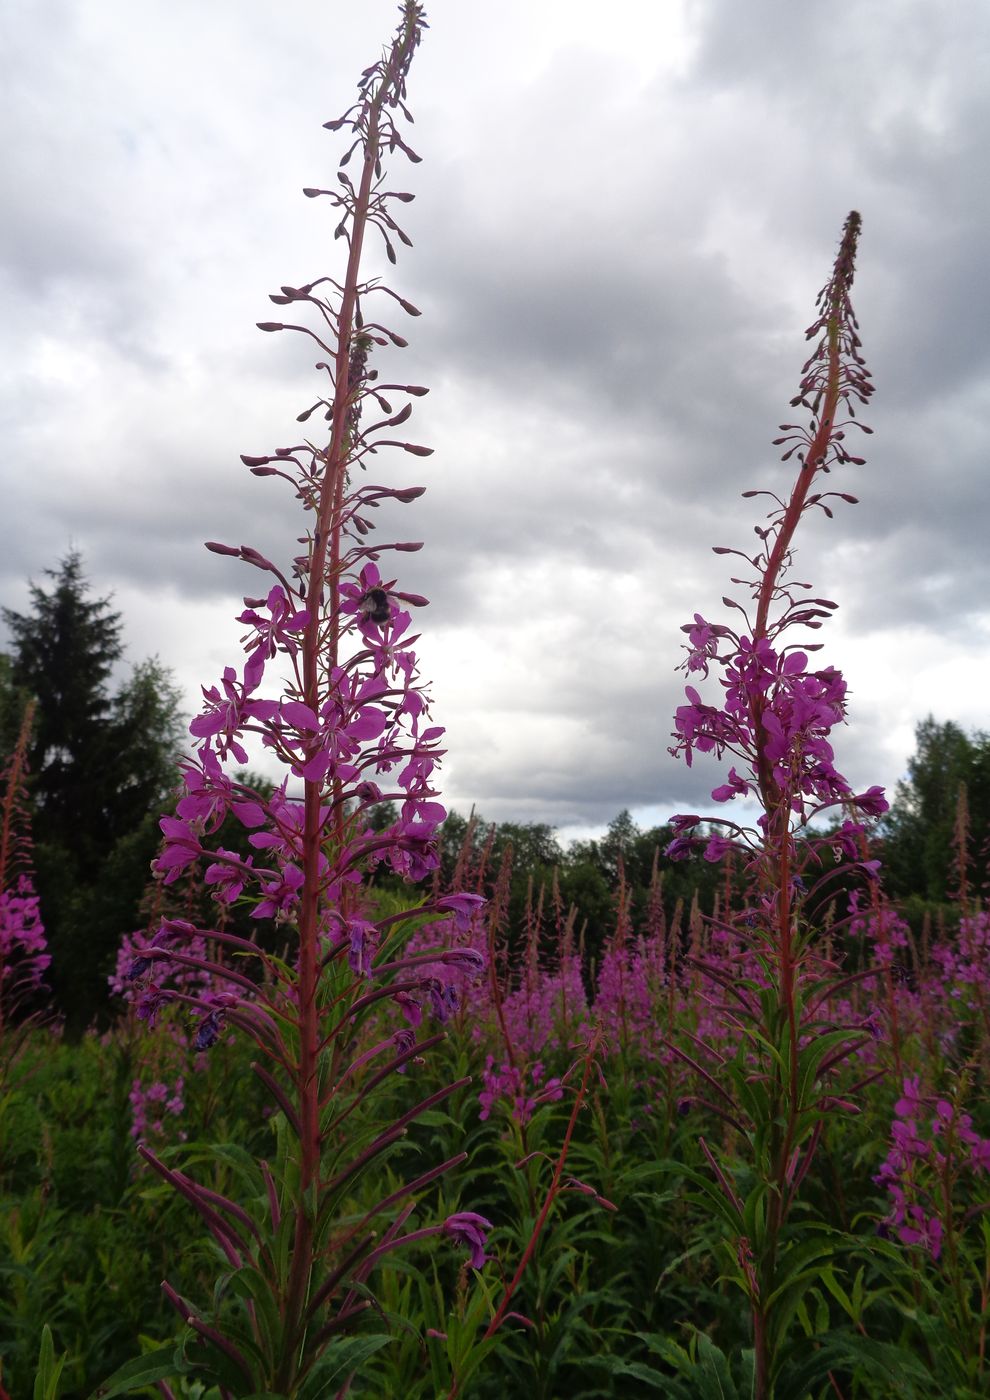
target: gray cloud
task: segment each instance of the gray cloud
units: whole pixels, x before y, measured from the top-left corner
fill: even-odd
[[[977,689],[956,683],[986,656],[987,280],[984,269],[990,194],[979,176],[990,120],[985,80],[990,21],[979,4],[902,6],[898,21],[847,0],[831,7],[697,0],[682,31],[663,8],[615,0],[605,35],[592,4],[505,0],[497,19],[452,0],[437,0],[409,85],[423,165],[396,165],[389,183],[417,193],[405,215],[415,246],[393,271],[377,253],[372,266],[425,313],[398,327],[412,345],[382,360],[382,374],[432,386],[409,428],[436,456],[372,461],[373,478],[429,486],[423,502],[382,512],[379,538],[424,539],[422,553],[396,557],[402,584],[434,600],[424,617],[424,673],[435,676],[436,712],[449,729],[448,795],[494,816],[596,825],[622,808],[703,807],[720,774],[715,764],[687,770],[665,754],[683,679],[675,674],[684,618],[719,613],[730,570],[711,545],[747,546],[760,506],[738,498],[745,488],[790,489],[771,442],[796,386],[813,308],[849,207],[861,208],[866,225],[854,298],[879,392],[867,411],[866,468],[847,468],[835,481],[862,503],[802,526],[794,572],[841,605],[826,656],[849,670],[854,702],[836,748],[856,786],[898,778],[915,723],[927,711],[979,723]],[[239,596],[259,591],[260,576],[202,550],[204,538],[250,543],[285,562],[302,527],[287,491],[249,478],[237,457],[300,440],[294,416],[321,392],[311,345],[253,331],[278,286],[332,270],[331,211],[297,191],[332,180],[334,141],[319,125],[348,104],[357,72],[377,54],[396,17],[391,3],[331,8],[300,0],[291,21],[258,0],[72,6],[47,0],[7,7],[0,63],[8,137],[0,161],[8,197],[0,243],[4,535],[0,598],[20,607],[25,583],[76,543],[99,592],[113,588],[132,616],[131,645],[175,666],[190,697],[233,657]]]

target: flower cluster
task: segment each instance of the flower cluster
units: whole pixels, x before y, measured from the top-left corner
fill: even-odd
[[[908,1077],[903,1080],[903,1093],[894,1106],[890,1152],[873,1180],[885,1189],[893,1202],[891,1211],[882,1224],[883,1231],[893,1231],[902,1243],[925,1248],[934,1262],[939,1260],[946,1231],[959,1228],[953,1214],[953,1188],[959,1178],[990,1173],[990,1139],[983,1139],[974,1131],[971,1118],[946,1098],[923,1095],[918,1077]],[[980,1199],[980,1190],[976,1188],[967,1194],[973,1199]]]
[[[504,1062],[496,1068],[494,1056],[488,1054],[482,1076],[483,1086],[478,1095],[480,1106],[479,1118],[486,1120],[500,1101],[507,1103],[511,1117],[521,1126],[527,1124],[540,1104],[559,1101],[563,1096],[562,1082],[557,1076],[544,1080],[545,1068],[541,1061],[529,1065],[527,1070]]]
[[[165,1115],[179,1116],[186,1110],[183,1096],[184,1082],[181,1074],[171,1086],[160,1079],[146,1085],[138,1079],[134,1080],[128,1097],[131,1104],[133,1119],[131,1135],[139,1141],[146,1141],[152,1138],[162,1139],[166,1132]],[[179,1139],[184,1141],[186,1134],[180,1131]]]
[[[38,897],[33,886],[31,825],[27,797],[27,750],[34,718],[35,704],[32,700],[25,709],[15,746],[0,772],[0,1024],[5,1012],[14,1008],[23,995],[37,991],[50,961]]]
[[[738,649],[723,659],[723,701],[720,707],[704,704],[695,686],[686,686],[687,703],[676,710],[675,733],[678,741],[671,754],[682,754],[690,767],[693,753],[714,753],[720,759],[727,750],[744,764],[744,775],[731,766],[727,782],[712,790],[712,799],[720,804],[758,793],[762,774],[768,774],[780,801],[804,821],[814,812],[832,804],[850,801],[867,815],[879,815],[888,807],[879,787],[855,797],[835,765],[829,732],[846,718],[846,684],[840,672],[831,667],[812,671],[805,651],[784,649],[776,651],[767,638],[754,639],[745,634],[734,639]],[[692,670],[699,654],[692,649],[685,665]]]
[[[836,767],[830,734],[846,717],[846,682],[833,666],[813,667],[808,655],[818,644],[795,645],[784,638],[791,629],[817,630],[837,605],[827,599],[801,597],[803,585],[787,580],[793,534],[805,511],[818,507],[830,515],[829,495],[852,502],[853,496],[814,490],[817,478],[838,464],[863,462],[844,447],[845,432],[855,421],[854,401],[867,402],[873,387],[859,351],[857,325],[849,297],[860,218],[850,214],[832,276],[818,296],[819,315],[806,334],[820,339],[805,366],[799,392],[793,402],[810,410],[810,423],[782,425],[785,462],[796,453],[801,467],[787,502],[768,492],[774,504],[767,526],[756,526],[761,548],[753,554],[719,547],[715,553],[739,555],[751,571],[750,578],[733,580],[749,585],[753,614],[738,600],[724,600],[747,621],[741,630],[713,623],[698,613],[682,629],[689,637],[683,669],[691,676],[707,677],[714,666],[719,672],[723,694],[718,704],[706,703],[693,684],[686,687],[686,703],[677,708],[671,753],[691,764],[695,753],[729,754],[737,762],[711,796],[718,804],[751,796],[762,810],[756,847],[770,841],[780,852],[794,825],[837,803],[855,807],[865,816],[879,816],[888,806],[880,788],[856,795]],[[683,815],[669,853],[677,859],[702,848],[693,831],[701,819]],[[742,828],[726,821],[732,837],[709,840],[703,853],[711,860],[722,858],[735,839],[749,837]]]
[[[321,674],[316,705],[304,702],[298,641],[292,631],[275,623],[288,609],[286,580],[240,617],[252,619],[242,680],[228,667],[221,688],[204,689],[205,706],[189,728],[200,741],[196,757],[187,762],[175,815],[161,821],[165,842],[155,867],[168,884],[197,861],[208,861],[204,877],[219,903],[228,905],[243,895],[253,899],[254,918],[292,922],[302,896],[305,859],[305,804],[287,796],[287,779],[267,798],[228,776],[224,764],[248,760],[241,740],[252,733],[287,766],[294,777],[321,789],[320,820],[324,833],[338,835],[333,860],[320,858],[320,880],[325,934],[346,890],[353,893],[368,871],[381,863],[410,880],[420,880],[437,865],[434,837],[446,814],[431,783],[443,730],[426,722],[428,703],[408,633],[412,619],[394,594],[384,591],[378,567],[367,562],[353,581],[340,582],[335,616],[344,620],[340,637],[354,636],[353,656]],[[295,678],[277,701],[256,695],[273,651],[287,656]],[[245,858],[207,843],[231,813],[244,828],[258,856]],[[400,802],[398,820],[379,831],[366,822],[370,808],[389,800]],[[294,599],[293,630],[309,623],[300,588]],[[360,602],[381,591],[381,604],[375,611],[362,610]],[[383,790],[382,779],[389,775],[393,785]],[[331,931],[342,937],[338,918]],[[352,550],[355,561],[368,551]]]
[[[563,956],[557,969],[538,969],[536,976],[527,972],[521,984],[505,995],[502,1010],[511,1043],[522,1056],[533,1059],[569,1045],[579,1027],[588,1021],[589,1016],[579,957],[572,954]]]
[[[909,946],[909,927],[895,909],[883,901],[877,908],[867,911],[860,911],[861,895],[860,890],[852,890],[849,897],[851,917],[848,927],[851,935],[866,941],[870,948],[873,962],[880,968],[894,968],[898,958]]]
[[[985,1017],[990,1007],[990,911],[983,910],[961,917],[956,940],[939,942],[932,950],[932,959],[941,974],[939,981],[942,990],[970,1010],[981,1011]]]
[[[0,989],[5,982],[19,991],[40,987],[44,972],[50,963],[39,904],[30,876],[21,873],[10,888],[0,890]]]

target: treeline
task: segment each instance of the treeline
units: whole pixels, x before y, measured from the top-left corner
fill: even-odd
[[[667,825],[641,829],[626,809],[613,818],[603,838],[562,846],[553,827],[542,823],[488,825],[482,817],[451,813],[443,829],[443,877],[449,886],[463,870],[490,896],[495,892],[500,872],[509,865],[505,924],[510,938],[518,942],[536,917],[551,935],[563,915],[594,957],[616,924],[621,880],[625,911],[634,930],[644,930],[650,916],[651,889],[657,891],[667,923],[689,912],[695,900],[706,915],[742,888],[741,874],[699,859],[671,862],[663,855],[675,832]],[[891,799],[891,809],[870,835],[870,854],[882,861],[884,895],[898,903],[918,928],[926,915],[951,925],[960,904],[990,898],[990,733],[979,731],[967,734],[957,724],[928,717],[916,727],[916,750]]]
[[[880,853],[884,863],[884,886],[889,897],[899,900],[919,900],[935,904],[990,896],[990,733],[981,730],[967,734],[953,721],[938,723],[931,715],[915,728],[916,748],[905,780],[898,784],[890,810],[879,828]]]
[[[2,610],[11,642],[0,658],[0,763],[12,751],[28,701],[36,701],[29,779],[36,884],[52,960],[50,980],[56,1007],[73,1031],[109,1016],[106,981],[122,937],[163,912],[181,915],[183,899],[191,916],[206,894],[189,882],[168,891],[169,909],[149,886],[149,867],[159,844],[158,818],[171,806],[185,730],[171,673],[155,658],[122,672],[121,618],[106,597],[94,597],[77,552],[46,573],[49,586],[31,585],[29,611]],[[594,957],[622,912],[634,930],[644,928],[658,897],[668,922],[695,900],[706,914],[731,891],[732,873],[699,859],[670,863],[663,854],[674,833],[667,826],[641,829],[625,810],[614,818],[601,839],[562,845],[554,827],[543,823],[489,823],[453,812],[442,827],[442,880],[448,888],[463,881],[502,900],[504,929],[517,942],[538,918],[549,938],[565,924]],[[945,910],[958,898],[986,897],[990,852],[990,735],[929,717],[917,727],[917,746],[890,812],[875,832],[876,853],[884,861],[886,892],[914,913]],[[221,845],[248,854],[245,831],[229,821],[219,835]],[[249,910],[233,911],[237,931],[252,932]]]
[[[724,898],[727,874],[721,867],[699,860],[669,862],[663,854],[675,835],[669,826],[641,829],[625,809],[610,822],[602,838],[562,845],[553,826],[541,823],[486,823],[482,818],[451,812],[443,826],[441,879],[448,888],[463,883],[500,901],[503,931],[511,944],[518,946],[538,924],[548,944],[566,928],[590,958],[596,958],[621,917],[633,932],[644,931],[660,906],[668,923],[682,910],[686,916],[696,900],[700,908],[710,913],[719,894]]]

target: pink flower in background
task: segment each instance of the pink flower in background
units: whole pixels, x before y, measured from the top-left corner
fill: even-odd
[[[51,963],[41,918],[39,898],[35,892],[30,876],[23,874],[18,876],[13,886],[0,891],[0,984],[17,982],[23,988],[36,988],[40,986],[44,972]]]

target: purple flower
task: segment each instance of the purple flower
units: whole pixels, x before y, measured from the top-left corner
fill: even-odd
[[[23,977],[29,986],[40,986],[42,975],[52,960],[45,950],[47,945],[41,918],[39,897],[35,894],[31,878],[23,873],[17,879],[16,884],[0,892],[0,983],[16,968],[18,977]]]
[[[713,863],[720,861],[728,854],[734,850],[734,843],[727,838],[717,835],[712,835],[709,840],[703,852],[703,858],[707,861]]]
[[[488,902],[484,897],[470,893],[457,893],[443,896],[435,902],[435,908],[441,912],[449,912],[453,914],[455,931],[460,934],[466,934],[471,931],[474,918]]]
[[[413,1027],[417,1027],[421,1024],[423,1014],[420,1000],[406,991],[398,991],[393,995],[393,1000],[399,1007],[406,1021]]]
[[[392,1035],[392,1039],[397,1055],[402,1055],[412,1050],[416,1042],[414,1033],[407,1027],[402,1027]],[[398,1065],[396,1072],[405,1074],[407,1068],[407,1064]]]
[[[688,835],[679,835],[666,846],[664,854],[670,861],[679,861],[689,858],[697,848],[698,842],[695,837]]]
[[[444,983],[439,978],[431,977],[427,983],[427,990],[434,1017],[442,1024],[446,1024],[454,1013],[458,1010],[460,1003],[460,997],[458,989],[453,983]]]
[[[920,1088],[920,1080],[918,1076],[904,1078],[903,1083],[903,1096],[896,1102],[894,1110],[898,1118],[917,1117],[923,1110],[925,1101]]]
[[[245,667],[244,685],[238,686],[236,669],[229,666],[225,668],[221,682],[223,693],[215,686],[201,689],[206,702],[203,712],[189,723],[189,731],[194,737],[217,741],[216,751],[222,758],[231,753],[238,763],[247,765],[248,755],[236,736],[247,714],[247,696],[260,680],[260,675],[250,659]],[[260,653],[255,653],[258,665],[264,666]]]
[[[919,1205],[911,1205],[908,1214],[913,1223],[901,1225],[897,1231],[902,1243],[924,1245],[934,1262],[939,1259],[944,1230],[941,1220],[936,1216],[928,1217]]]
[[[219,903],[228,904],[235,902],[251,875],[252,858],[248,857],[247,861],[242,860],[236,853],[219,847],[216,852],[217,857],[223,857],[207,867],[203,877],[205,884],[216,886],[214,897]]]
[[[846,819],[837,830],[831,833],[829,837],[835,859],[840,862],[843,858],[850,860],[856,860],[860,853],[860,838],[864,835],[865,829],[861,824],[852,822]]]
[[[465,967],[473,976],[478,977],[483,973],[486,967],[486,958],[478,949],[464,946],[451,949],[443,953],[440,958],[441,963]]]
[[[281,878],[265,884],[262,888],[265,898],[256,905],[254,911],[254,918],[274,917],[290,912],[298,902],[304,879],[303,872],[294,864],[286,864],[282,870]]]
[[[245,600],[249,607],[236,620],[254,628],[254,634],[248,643],[251,649],[258,648],[264,657],[272,660],[280,649],[294,656],[298,648],[297,634],[304,630],[309,616],[307,609],[293,610],[282,587],[274,586],[265,601]],[[266,607],[270,616],[266,618],[258,614],[254,608]]]
[[[852,802],[867,816],[881,816],[889,809],[889,804],[885,797],[884,790],[881,786],[874,785],[865,792],[854,797]]]
[[[139,1019],[146,1021],[149,1027],[153,1027],[161,1011],[173,998],[173,994],[155,986],[150,986],[142,994],[137,1003],[136,1009]]]
[[[359,918],[351,918],[346,921],[346,935],[349,942],[348,963],[357,976],[370,977],[372,969],[372,960],[376,950],[379,931],[376,925],[367,920]]]
[[[485,1249],[487,1242],[487,1232],[493,1228],[490,1221],[475,1212],[459,1212],[447,1218],[441,1230],[469,1250],[471,1267],[481,1269],[486,1261]]]
[[[752,790],[752,784],[742,779],[738,775],[735,767],[731,767],[729,771],[729,782],[713,790],[711,795],[713,800],[720,803],[732,800],[736,797],[748,795]]]
[[[199,833],[190,822],[180,817],[163,817],[159,824],[165,838],[162,851],[153,864],[154,871],[164,875],[164,881],[166,885],[174,882],[186,868],[198,860],[203,850]]]

